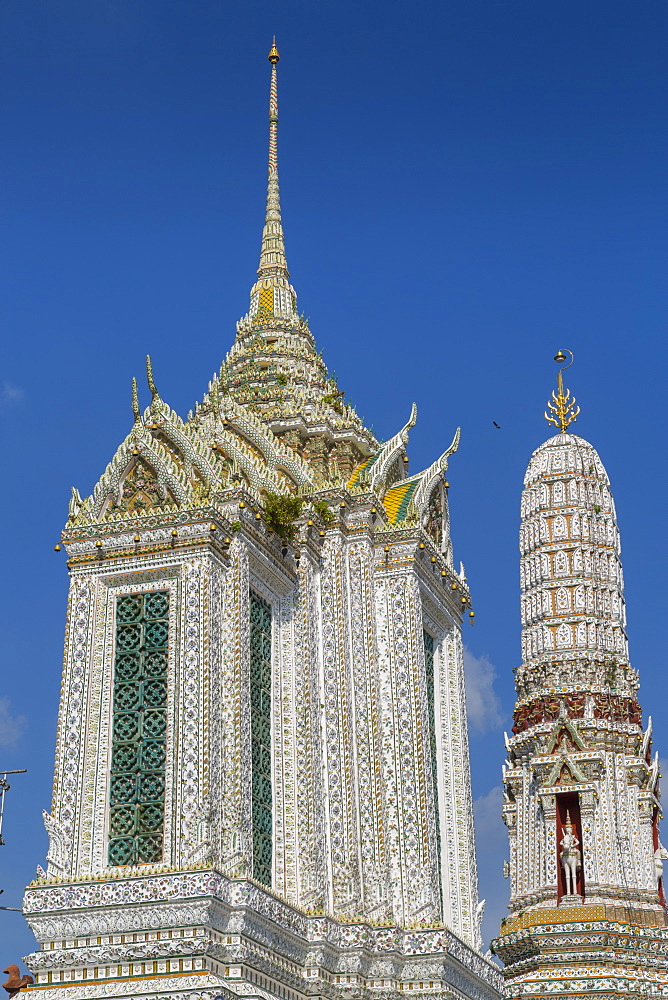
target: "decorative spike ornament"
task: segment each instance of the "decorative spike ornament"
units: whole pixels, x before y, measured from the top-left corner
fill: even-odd
[[[214,376],[209,395],[210,403],[216,420],[220,419],[220,405],[221,401],[218,381]]]
[[[154,381],[152,366],[151,356],[147,354],[146,361],[147,383],[153,399],[159,398],[159,394]]]
[[[132,407],[135,423],[139,423],[141,420],[141,413],[139,403],[138,394],[137,379],[133,377],[132,382],[131,396],[132,400]]]

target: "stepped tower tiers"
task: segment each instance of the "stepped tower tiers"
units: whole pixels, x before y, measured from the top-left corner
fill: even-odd
[[[510,913],[492,947],[505,963],[506,997],[551,996],[612,997],[668,996],[668,943],[663,876],[664,850],[659,839],[659,755],[651,756],[651,720],[643,731],[638,700],[638,676],[628,659],[619,532],[608,476],[594,447],[568,430],[579,411],[563,384],[561,370],[546,418],[560,430],[531,456],[522,494],[520,539],[521,569],[522,664],[516,672],[517,704],[503,772],[504,816],[510,839]],[[561,351],[554,360],[567,360]]]
[[[278,52],[274,43],[270,52],[271,72],[269,111],[269,144],[267,200],[257,280],[251,290],[249,312],[238,322],[236,340],[221,369],[219,379],[221,390],[248,406],[284,443],[300,452],[312,468],[318,483],[343,477],[349,478],[358,464],[378,452],[378,445],[372,433],[366,429],[352,407],[347,405],[334,377],[330,376],[315,343],[306,318],[297,314],[297,295],[290,282],[281,217],[278,171],[278,108],[277,75]]]
[[[481,951],[462,659],[462,618],[473,614],[464,572],[454,568],[449,526],[447,467],[460,435],[428,469],[409,476],[406,447],[417,410],[385,445],[375,440],[327,373],[289,283],[277,192],[277,48],[271,50],[269,185],[258,280],[231,353],[185,422],[161,398],[148,363],[149,406],[142,412],[133,382],[133,426],[88,498],[73,490],[64,536],[71,579],[52,809],[44,816],[49,838],[48,866],[26,890],[24,912],[42,947],[26,960],[43,1000],[134,997],[209,1000],[216,998],[397,998],[410,993],[440,1000],[498,998],[502,977]]]

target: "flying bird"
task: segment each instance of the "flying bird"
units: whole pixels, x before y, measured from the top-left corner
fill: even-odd
[[[501,429],[499,424],[495,421],[493,421],[494,428]]]
[[[15,964],[10,964],[4,971],[10,978],[3,984],[3,988],[7,991],[9,998],[16,996],[20,990],[29,985],[34,983],[33,977],[29,975],[20,976],[19,967]]]

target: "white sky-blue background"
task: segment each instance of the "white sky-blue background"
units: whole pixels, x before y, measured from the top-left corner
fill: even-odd
[[[666,210],[666,8],[662,2],[424,2],[161,0],[7,0],[0,9],[0,222],[1,426],[3,467],[2,686],[0,693],[0,766],[30,768],[11,783],[0,862],[1,903],[15,907],[47,848],[40,812],[49,805],[67,583],[65,560],[51,551],[65,520],[71,484],[88,493],[130,427],[129,383],[150,351],[161,395],[185,416],[231,343],[257,267],[265,185],[268,47],[274,31],[280,45],[280,174],[288,256],[295,288],[330,368],[380,438],[392,435],[417,401],[420,419],[411,437],[411,472],[430,464],[462,425],[462,443],[449,471],[455,557],[464,560],[474,596],[476,626],[466,629],[471,696],[472,753],[482,895],[488,898],[485,937],[495,935],[509,889],[500,874],[507,841],[499,816],[503,729],[509,728],[513,703],[512,670],[519,658],[517,526],[522,478],[530,453],[549,433],[541,415],[553,383],[555,349],[570,346],[578,358],[567,379],[583,409],[576,429],[597,447],[612,479],[622,533],[632,661],[642,674],[641,701],[655,719],[656,747],[668,757],[668,721],[665,710],[666,534],[665,530]],[[20,915],[1,911],[2,962],[13,962],[33,945]]]

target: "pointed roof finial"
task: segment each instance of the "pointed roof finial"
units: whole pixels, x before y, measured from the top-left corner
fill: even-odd
[[[141,413],[139,403],[138,394],[137,379],[132,377],[132,407],[135,423],[138,423],[141,419]]]
[[[251,290],[249,312],[240,322],[238,332],[241,336],[254,328],[285,322],[293,329],[299,326],[300,318],[297,312],[297,297],[289,279],[282,224],[278,174],[278,112],[277,67],[280,58],[274,37],[268,56],[271,67],[269,110],[268,176],[265,217],[257,279]]]
[[[218,420],[220,416],[220,407],[221,401],[218,378],[214,375],[209,393],[209,398],[214,415]]]
[[[569,363],[559,370],[557,378],[557,392],[552,391],[552,400],[547,402],[547,406],[550,413],[544,412],[545,419],[559,429],[561,433],[565,433],[569,425],[576,420],[580,412],[580,407],[576,405],[576,401],[568,389],[564,390],[562,373],[573,364],[574,356],[572,351],[565,349],[571,359]],[[567,360],[565,350],[559,350],[553,360],[560,364]]]
[[[148,387],[151,392],[153,400],[159,397],[159,395],[154,380],[153,375],[151,357],[147,353],[146,360],[146,366]]]
[[[278,172],[278,104],[277,81],[277,64],[280,58],[274,38],[268,57],[271,67],[269,111],[268,187],[267,191],[266,212],[258,274],[259,279],[281,277],[289,279],[281,218]]]

